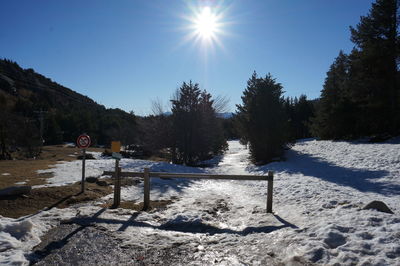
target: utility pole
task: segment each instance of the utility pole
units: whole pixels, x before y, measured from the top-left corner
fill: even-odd
[[[47,114],[47,111],[39,110],[41,111],[34,111],[38,116],[38,117],[40,124],[40,132],[41,148],[43,145],[44,141],[43,137],[44,129],[44,114]]]

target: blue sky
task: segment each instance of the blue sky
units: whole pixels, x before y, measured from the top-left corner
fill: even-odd
[[[349,39],[349,26],[358,24],[361,15],[366,15],[373,0],[247,0],[223,1],[125,0],[113,1],[101,0],[69,1],[39,0],[33,1],[5,0],[0,2],[0,57],[14,60],[25,68],[31,68],[59,83],[91,98],[107,107],[120,108],[141,115],[150,114],[151,100],[159,99],[166,104],[175,90],[185,81],[192,80],[215,96],[220,95],[230,98],[229,111],[234,111],[236,104],[241,103],[240,97],[253,71],[263,76],[269,72],[284,86],[285,96],[298,96],[305,93],[310,99],[319,97],[327,70],[341,49],[348,53],[353,46]],[[199,10],[208,5],[212,12],[220,14],[220,32],[215,34],[220,44],[206,44],[186,37],[194,31],[188,27],[193,24],[188,18],[194,18],[194,10]]]

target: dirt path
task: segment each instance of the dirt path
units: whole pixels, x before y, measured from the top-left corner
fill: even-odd
[[[32,264],[39,265],[187,265],[190,261],[191,256],[190,251],[182,246],[168,247],[170,248],[161,247],[157,249],[150,249],[128,246],[123,246],[121,242],[111,233],[107,229],[100,226],[85,224],[80,225],[72,223],[67,223],[55,228],[48,232],[40,245],[36,247],[30,259]]]
[[[149,212],[129,211],[122,209],[111,210],[104,208],[86,208],[76,217],[62,223],[42,237],[42,243],[36,247],[30,258],[31,262],[40,265],[94,265],[218,265],[222,264],[229,265],[245,264],[254,262],[271,265],[280,265],[273,252],[267,252],[264,248],[243,252],[243,248],[257,245],[258,238],[268,238],[268,234],[275,231],[293,226],[283,220],[271,215],[265,215],[264,205],[259,207],[259,201],[244,207],[236,198],[237,194],[228,191],[234,191],[242,197],[252,197],[248,192],[253,189],[253,185],[240,186],[234,182],[204,181],[193,183],[189,186],[182,189],[174,202],[166,208]],[[208,169],[220,173],[246,173],[247,151],[241,151],[239,146],[234,146],[232,151],[228,152],[215,169]]]

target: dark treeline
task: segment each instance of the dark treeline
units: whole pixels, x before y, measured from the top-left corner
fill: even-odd
[[[78,135],[85,133],[90,135],[94,144],[108,146],[112,140],[119,140],[125,145],[130,145],[139,150],[141,155],[164,157],[177,164],[195,165],[225,151],[227,147],[227,140],[240,138],[251,143],[260,136],[265,137],[264,133],[270,136],[269,129],[273,127],[273,132],[281,132],[277,134],[285,139],[284,144],[299,138],[309,137],[308,124],[313,112],[313,105],[303,94],[298,98],[283,98],[280,84],[278,94],[274,93],[278,100],[278,105],[271,105],[276,99],[266,104],[261,102],[266,99],[254,93],[252,101],[259,102],[264,107],[256,111],[257,118],[249,121],[247,125],[242,124],[244,116],[239,113],[230,117],[220,117],[217,111],[222,112],[228,101],[222,97],[213,98],[207,91],[200,89],[198,84],[185,81],[170,99],[171,109],[164,113],[160,103],[153,104],[154,115],[139,117],[118,109],[107,109],[92,100],[58,84],[30,69],[24,70],[11,60],[0,60],[0,104],[2,111],[0,115],[0,158],[11,159],[12,154],[18,151],[27,157],[37,156],[40,152],[42,144],[49,145],[75,141]],[[250,144],[251,151],[262,153],[266,150],[276,156],[269,142],[261,138],[257,144]],[[270,75],[261,80],[255,73],[250,81],[254,88],[267,82],[275,82]],[[275,123],[277,114],[274,108],[278,106],[280,117],[284,122],[281,126]],[[268,129],[259,128],[259,122],[269,125]],[[261,134],[244,130],[253,128]],[[281,142],[271,142],[281,147]],[[248,87],[250,96],[253,88]],[[264,110],[271,116],[265,115]],[[258,161],[269,161],[262,159]]]
[[[381,139],[400,134],[400,112],[399,61],[400,41],[398,33],[399,25],[399,0],[378,0],[372,6],[368,15],[361,18],[360,22],[354,27],[350,27],[351,35],[351,40],[354,44],[354,48],[348,56],[341,50],[327,73],[320,99],[310,102],[303,95],[298,99],[283,99],[283,87],[269,74],[264,78],[260,78],[255,74],[249,79],[247,87],[242,96],[243,103],[238,106],[238,120],[240,136],[243,141],[249,144],[251,155],[254,162],[259,163],[265,163],[281,156],[284,150],[293,139],[313,136],[322,139],[350,139],[365,136],[379,136],[373,139]]]
[[[240,136],[243,141],[249,144],[251,155],[254,162],[259,163],[265,163],[281,156],[284,150],[293,139],[313,136],[322,139],[351,139],[363,136],[378,136],[372,139],[380,140],[400,134],[400,108],[399,63],[400,41],[398,33],[399,25],[399,0],[378,0],[372,6],[368,15],[361,18],[360,22],[354,27],[350,27],[351,35],[351,40],[354,44],[354,48],[348,56],[341,50],[327,73],[320,99],[310,102],[303,95],[298,99],[283,99],[283,87],[269,74],[264,78],[260,78],[255,74],[249,79],[247,87],[242,96],[243,103],[238,106],[238,120]]]
[[[355,44],[353,49],[348,55],[341,51],[329,69],[322,92],[315,119],[313,120],[312,131],[315,136],[324,139],[347,139],[375,135],[398,135],[400,128],[400,111],[399,62],[400,42],[398,33],[399,25],[399,0],[378,0],[372,6],[368,15],[362,17],[357,27],[350,27],[351,35],[350,39]]]

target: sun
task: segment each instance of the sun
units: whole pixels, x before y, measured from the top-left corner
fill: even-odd
[[[188,39],[194,39],[201,42],[204,46],[208,46],[220,42],[219,37],[223,32],[222,27],[223,29],[223,13],[215,7],[205,6],[192,9],[193,11],[192,16],[187,19],[191,22],[189,28],[191,29],[190,38]]]
[[[223,42],[224,38],[229,36],[227,29],[233,22],[228,20],[229,16],[228,12],[230,8],[230,5],[215,5],[217,4],[209,5],[198,5],[188,1],[187,9],[188,13],[180,15],[184,20],[184,26],[180,27],[186,32],[182,40],[181,45],[185,44],[189,44],[207,53],[216,52],[218,48],[224,50]]]
[[[202,38],[203,39],[210,39],[215,38],[216,33],[218,32],[218,18],[216,14],[212,13],[211,8],[209,7],[204,7],[201,11],[201,12],[196,15],[196,17],[193,22],[194,22],[195,34]]]

